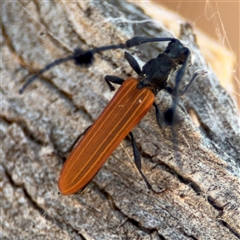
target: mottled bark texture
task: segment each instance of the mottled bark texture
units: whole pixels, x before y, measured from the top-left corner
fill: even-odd
[[[133,156],[130,142],[127,138],[114,152],[91,183],[87,187],[84,192],[69,196],[58,195],[57,181],[62,167],[64,153],[78,135],[96,119],[113,94],[109,90],[103,79],[106,74],[118,76],[124,78],[136,75],[124,59],[122,50],[105,52],[96,56],[95,64],[88,69],[77,67],[71,62],[59,66],[46,73],[30,86],[22,96],[17,92],[27,78],[53,60],[70,54],[77,45],[84,49],[122,42],[134,36],[173,36],[159,23],[153,22],[142,10],[129,3],[122,1],[94,1],[64,2],[50,1],[6,1],[1,3],[1,22],[2,26],[1,49],[2,60],[1,77],[1,231],[1,239],[226,239],[239,239],[240,235],[239,132],[238,118],[235,107],[230,97],[220,85],[201,55],[190,27],[183,24],[181,33],[176,37],[182,40],[191,50],[195,58],[195,64],[190,67],[184,80],[186,83],[197,69],[209,70],[208,76],[197,80],[181,100],[181,105],[196,115],[200,125],[196,127],[188,114],[180,106],[177,112],[182,120],[175,128],[181,158],[177,158],[172,147],[172,131],[168,126],[161,129],[157,126],[153,108],[133,131],[142,157],[143,171],[158,194],[148,191],[131,160]],[[166,47],[166,43],[150,44],[128,50],[142,63],[155,56]],[[155,100],[163,112],[171,105],[171,97],[163,91]]]

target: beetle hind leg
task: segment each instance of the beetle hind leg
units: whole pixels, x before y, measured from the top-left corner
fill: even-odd
[[[141,160],[140,153],[137,147],[134,136],[133,135],[131,131],[129,134],[131,138],[132,145],[134,156],[134,162],[138,170],[146,185],[148,189],[152,190],[153,191],[154,191],[151,186],[147,179],[143,173],[141,169]]]

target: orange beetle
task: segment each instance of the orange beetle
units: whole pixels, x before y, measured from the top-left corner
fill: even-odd
[[[138,123],[147,112],[148,112],[152,105],[155,97],[152,91],[146,88],[137,89],[138,80],[129,77],[121,86],[115,95],[104,110],[69,156],[61,172],[58,184],[60,190],[62,194],[72,194],[83,188],[96,174],[107,159],[120,143]]]
[[[155,106],[157,122],[161,128],[164,123],[173,124],[175,120],[174,114],[177,103],[177,97],[185,93],[193,81],[200,75],[206,74],[205,72],[195,73],[187,86],[181,92],[178,88],[180,82],[188,66],[191,62],[191,54],[189,49],[183,46],[181,42],[174,38],[156,38],[134,37],[123,44],[106,46],[86,51],[77,48],[73,54],[65,58],[58,59],[48,65],[28,80],[26,84],[19,91],[21,94],[29,84],[37,78],[41,74],[53,67],[67,61],[72,60],[78,65],[90,65],[93,61],[95,53],[112,49],[125,48],[130,48],[145,43],[149,42],[170,41],[165,51],[161,53],[155,58],[147,62],[141,69],[133,56],[125,51],[125,57],[135,72],[139,75],[139,79],[129,78],[125,80],[115,76],[106,76],[105,79],[111,90],[114,90],[113,83],[122,85],[102,113],[90,128],[86,132],[72,152],[65,163],[61,172],[58,184],[60,190],[62,194],[72,194],[84,188],[94,177],[111,154],[125,137],[129,134],[131,137],[135,163],[138,170],[149,189],[153,189],[142,172],[140,154],[136,146],[135,140],[131,131],[149,110],[153,104],[154,108]],[[154,102],[155,94],[164,89],[174,96],[173,101],[173,105],[163,115],[160,111],[158,107]],[[168,80],[171,73],[177,69],[181,64],[182,66],[178,71],[176,76],[174,89],[168,85]]]

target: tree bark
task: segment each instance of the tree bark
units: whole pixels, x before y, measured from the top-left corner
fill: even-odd
[[[1,70],[1,133],[2,145],[1,178],[1,239],[232,239],[240,239],[240,160],[240,148],[239,121],[236,109],[230,97],[219,84],[217,79],[200,54],[195,37],[189,24],[182,23],[181,31],[177,37],[190,48],[195,58],[195,63],[188,70],[184,81],[188,81],[197,69],[209,70],[208,76],[198,79],[180,101],[181,105],[196,116],[200,126],[195,125],[182,106],[176,110],[182,120],[175,128],[180,159],[172,148],[172,132],[170,127],[158,128],[153,108],[133,131],[141,154],[143,171],[158,194],[148,190],[131,161],[133,157],[130,140],[126,139],[114,152],[93,180],[82,193],[64,197],[59,192],[57,182],[64,158],[64,153],[79,134],[88,126],[92,124],[114,93],[110,93],[108,87],[103,80],[105,75],[114,75],[124,78],[136,75],[123,57],[124,51],[120,50],[105,52],[96,56],[95,63],[89,68],[80,68],[69,62],[56,67],[41,76],[27,88],[23,95],[19,95],[18,91],[29,76],[33,74],[55,59],[71,54],[75,47],[86,49],[112,44],[123,43],[134,36],[164,37],[173,35],[159,23],[154,22],[139,8],[123,1],[94,1],[64,2],[50,1],[30,1],[4,2],[1,7],[2,41],[1,49],[3,66]],[[166,42],[157,44],[148,44],[129,50],[142,64],[157,55],[165,48]],[[164,91],[156,96],[156,102],[162,111],[171,106],[171,97]]]

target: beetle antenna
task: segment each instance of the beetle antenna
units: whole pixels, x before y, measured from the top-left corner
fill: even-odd
[[[87,66],[91,65],[93,63],[94,57],[93,55],[96,53],[113,49],[123,49],[128,47],[124,44],[120,44],[118,45],[113,45],[105,46],[97,48],[92,49],[87,51],[83,51],[82,49],[78,48],[75,49],[73,55],[68,56],[63,58],[58,59],[47,65],[36,74],[29,78],[19,91],[19,94],[22,94],[29,85],[39,76],[53,67],[54,67],[68,61],[74,61],[74,62],[76,65]]]
[[[63,58],[58,59],[47,65],[36,74],[29,78],[28,80],[22,87],[19,91],[19,94],[22,94],[25,90],[37,77],[50,69],[55,66],[59,65],[63,63],[74,59],[74,58],[71,54],[70,56]]]
[[[171,41],[175,38],[158,38],[138,37],[133,37],[132,39],[128,40],[127,40],[125,44],[112,45],[95,48],[92,49],[87,51],[83,51],[82,49],[78,48],[75,49],[73,55],[71,55],[67,57],[58,59],[49,64],[44,68],[42,69],[36,74],[29,78],[19,91],[19,94],[22,94],[29,85],[39,76],[53,67],[61,64],[65,62],[73,60],[76,65],[81,65],[79,66],[87,65],[85,66],[91,65],[94,59],[94,54],[99,52],[111,50],[116,49],[124,49],[129,48],[140,45],[145,43],[154,42]]]

